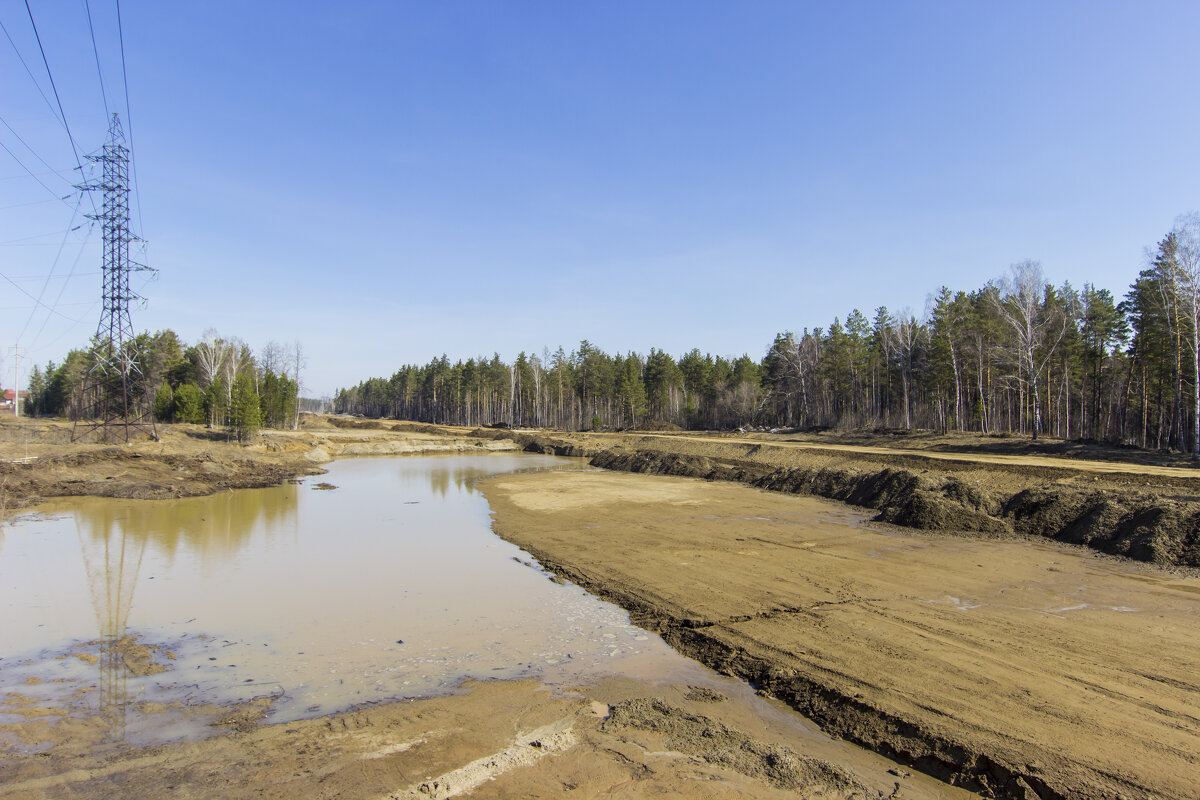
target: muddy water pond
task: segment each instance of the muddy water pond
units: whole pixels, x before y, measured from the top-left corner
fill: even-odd
[[[203,735],[210,720],[198,721],[188,709],[259,699],[270,722],[316,716],[367,702],[442,693],[467,678],[538,677],[551,684],[578,683],[605,672],[661,680],[702,680],[701,668],[629,622],[627,614],[571,585],[556,584],[527,554],[492,534],[488,505],[472,484],[487,475],[527,470],[583,468],[577,460],[516,454],[343,460],[330,465],[328,474],[277,487],[171,501],[135,501],[89,498],[49,505],[9,522],[0,535],[0,696],[74,718],[91,714],[105,719],[113,738],[137,744]]]

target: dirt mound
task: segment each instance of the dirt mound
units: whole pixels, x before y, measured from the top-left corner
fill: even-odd
[[[673,423],[659,420],[648,420],[640,424],[627,429],[628,431],[647,432],[679,432],[685,429]]]
[[[1061,541],[1081,544],[1112,554],[1163,565],[1180,565],[1200,567],[1200,503],[1162,499],[1149,501],[1139,498],[1120,498],[1104,492],[1084,492],[1059,489],[1031,488],[1016,494],[1005,503],[1003,513],[1010,518],[1016,531],[1032,535],[1048,535]]]
[[[870,790],[847,773],[820,760],[803,756],[786,747],[759,741],[708,717],[690,714],[657,698],[636,698],[615,704],[603,726],[604,731],[612,733],[631,728],[661,734],[670,749],[763,781],[780,789],[793,790],[822,788],[844,796],[852,792],[860,792],[865,797]]]
[[[377,420],[359,419],[335,416],[331,416],[327,418],[329,423],[338,428],[347,429],[380,430],[385,428],[384,424]]]
[[[390,426],[390,430],[395,431],[413,433],[419,433],[435,435],[441,435],[446,433],[446,430],[438,426],[430,424],[410,421],[401,421],[395,423]]]
[[[641,438],[636,449],[617,444],[593,453],[590,463],[597,467],[628,472],[742,482],[765,490],[819,496],[878,511],[877,520],[917,529],[944,532],[968,532],[988,536],[1029,535],[1083,545],[1110,554],[1167,566],[1200,567],[1200,502],[1188,491],[1169,498],[1148,491],[1141,485],[1102,490],[1068,488],[1062,480],[1062,472],[1036,466],[1021,469],[1009,464],[1002,470],[1011,477],[1001,482],[994,473],[975,478],[970,464],[948,464],[946,469],[931,469],[928,460],[914,454],[891,459],[900,466],[882,466],[867,453],[850,453],[831,466],[774,467],[780,457],[759,444],[737,454],[711,447],[686,450],[673,437],[651,447]],[[589,448],[562,441],[533,451],[575,455]],[[1174,486],[1183,479],[1164,476],[1163,483]],[[795,460],[819,461],[799,455]],[[541,439],[527,434],[531,443]]]
[[[940,485],[920,478],[913,472],[902,469],[886,469],[876,472],[858,472],[846,469],[816,468],[777,469],[766,473],[739,465],[732,465],[702,456],[663,452],[647,449],[632,451],[616,449],[601,452],[591,459],[592,466],[629,472],[745,482],[758,488],[789,493],[811,494],[878,510],[880,520],[925,530],[955,530],[979,532],[995,535],[1012,532],[1006,522],[991,515],[999,506],[984,493],[952,477]]]
[[[586,457],[592,455],[593,451],[569,441],[540,434],[512,434],[502,431],[477,431],[472,434],[490,438],[505,439],[512,439],[527,452],[570,457]]]
[[[616,449],[598,452],[589,463],[594,466],[615,470],[647,474],[671,475],[718,480],[747,481],[751,478],[746,471],[718,462],[707,457],[686,454],[668,453],[647,449],[631,450]]]

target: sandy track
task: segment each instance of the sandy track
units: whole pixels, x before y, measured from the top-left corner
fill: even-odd
[[[893,458],[920,458],[938,461],[962,462],[994,467],[999,466],[1027,467],[1074,472],[1181,478],[1200,481],[1200,469],[1190,466],[1169,466],[1098,459],[1066,459],[1059,457],[1024,454],[1018,455],[982,452],[945,452],[936,450],[818,442],[772,437],[764,446],[786,449],[790,448],[843,454],[850,453]],[[684,439],[693,441],[712,442],[714,438],[698,436],[642,434],[649,439]],[[764,438],[723,438],[717,441],[763,446]]]
[[[1200,797],[1200,581],[1059,547],[895,532],[859,527],[864,515],[834,504],[722,483],[607,473],[554,473],[496,478],[484,484],[500,535],[533,552],[543,563],[630,610],[639,623],[660,631],[676,647],[723,671],[752,680],[811,716],[831,732],[903,758],[935,775],[1003,797]]]
[[[811,435],[820,441],[760,434],[742,436],[682,434],[480,432],[513,440],[529,451],[590,457],[592,465],[624,471],[685,476],[737,482],[786,493],[812,494],[875,510],[879,520],[925,530],[1009,536],[1015,533],[1085,545],[1107,553],[1162,565],[1200,568],[1200,472],[1178,456],[1062,442],[1034,444],[1023,440],[985,441],[977,437],[925,437],[908,447],[887,446],[880,435]]]

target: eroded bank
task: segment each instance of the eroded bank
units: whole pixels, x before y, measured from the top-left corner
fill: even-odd
[[[501,477],[483,483],[500,535],[535,554],[546,566],[629,610],[636,622],[659,633],[680,651],[782,698],[832,733],[889,754],[951,782],[995,796],[1015,798],[1196,797],[1200,778],[1200,719],[1194,701],[1200,688],[1200,653],[1195,632],[1200,609],[1200,581],[1054,544],[984,540],[865,527],[866,515],[836,504],[718,482],[598,472]]]

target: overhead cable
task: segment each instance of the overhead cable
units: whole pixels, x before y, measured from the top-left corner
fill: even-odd
[[[120,9],[120,0],[114,0],[116,11],[122,71],[122,77],[126,108],[126,127],[128,132],[131,173],[134,198],[138,213],[138,229],[139,233],[144,231],[144,223],[140,201],[140,191],[138,185],[136,159],[128,83],[123,33],[123,27]]]
[[[59,113],[70,143],[81,178],[84,174],[82,163],[78,151],[75,139],[72,135],[48,61],[28,0],[24,0],[28,16],[32,26],[39,49],[58,107]],[[94,201],[89,194],[94,213],[98,213]]]
[[[0,21],[0,28],[4,33],[23,67],[45,102],[55,120],[61,123],[63,122],[55,113],[54,106],[46,95],[39,82],[28,66],[15,42],[7,30],[2,21]]]
[[[89,0],[84,0],[85,7],[88,20],[89,31],[91,38],[97,71],[101,90],[102,98],[105,109],[105,118],[108,119],[110,115],[105,85],[102,72],[100,58],[98,52]]]
[[[82,195],[77,202],[70,221],[61,241],[55,257],[37,298],[37,303],[40,305],[60,260],[68,239],[72,231],[77,229],[73,226],[79,210],[79,206],[82,202]],[[30,314],[16,339],[19,344],[29,327],[37,310],[36,306],[30,310]],[[55,305],[51,310],[57,310]]]
[[[2,142],[0,142],[0,148],[9,154],[17,163],[20,166],[41,186],[55,198],[59,198],[58,193],[46,184],[34,173]]]

